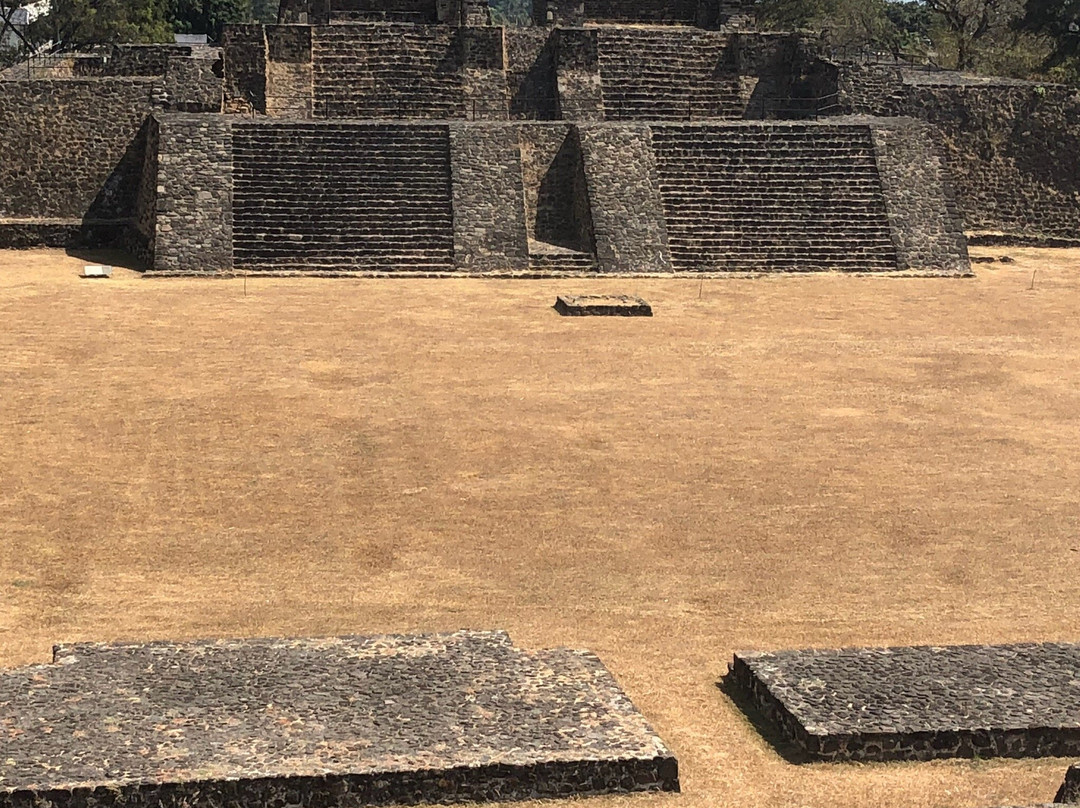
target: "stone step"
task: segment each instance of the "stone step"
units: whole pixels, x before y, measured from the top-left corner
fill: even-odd
[[[129,808],[161,806],[163,793],[171,804],[208,808],[226,805],[370,805],[537,798],[679,789],[676,761],[594,654],[566,649],[527,651],[516,648],[502,631],[405,636],[223,640],[179,643],[61,645],[54,648],[54,662],[0,672],[0,704],[4,705],[5,738],[0,773],[7,801],[79,805],[92,793]],[[295,264],[299,272],[320,268]]]

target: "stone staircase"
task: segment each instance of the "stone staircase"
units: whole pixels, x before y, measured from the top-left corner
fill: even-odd
[[[400,22],[416,24],[433,24],[438,22],[436,4],[433,0],[396,0],[392,3],[387,3],[383,0],[332,0],[330,7],[330,16],[332,24],[363,22]]]
[[[697,0],[672,0],[662,3],[644,4],[637,0],[583,0],[586,20],[601,22],[620,22],[639,23],[644,22],[694,24],[696,17],[698,4]]]
[[[695,29],[627,28],[599,28],[598,33],[598,48],[604,112],[606,120],[680,120],[714,118],[743,118],[745,110],[745,101],[741,94],[739,76],[735,66],[728,63],[727,36]]]
[[[595,271],[597,267],[597,258],[592,254],[530,239],[529,244],[529,263],[530,269],[544,272],[569,272],[573,273]]]
[[[236,268],[269,271],[366,270],[446,271],[453,268],[453,234],[448,130],[444,125],[322,123],[238,124],[233,133],[233,255]]]
[[[461,119],[467,116],[460,48],[454,29],[449,27],[400,24],[341,24],[316,28],[313,35],[314,118],[399,118]]]
[[[664,125],[651,129],[673,268],[683,271],[813,271],[817,270],[890,271],[898,267],[868,126],[849,125],[790,124]]]

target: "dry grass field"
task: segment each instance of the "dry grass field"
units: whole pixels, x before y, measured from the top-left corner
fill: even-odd
[[[575,646],[596,651],[681,760],[683,794],[590,799],[605,808],[930,808],[1032,803],[1050,800],[1067,766],[1064,760],[852,765],[787,763],[716,686],[734,649],[1080,639],[1080,251],[996,248],[972,254],[1014,256],[1016,263],[978,264],[973,280],[821,276],[731,280],[363,280],[255,279],[243,280],[143,279],[124,269],[105,282],[78,279],[83,261],[54,251],[0,253],[0,665],[47,661],[53,641],[433,631],[460,628],[506,628],[522,647]],[[654,305],[654,318],[559,318],[550,307],[557,292],[639,293]]]

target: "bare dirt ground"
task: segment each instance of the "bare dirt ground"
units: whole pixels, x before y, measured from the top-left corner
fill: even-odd
[[[991,806],[1049,801],[1065,773],[1065,760],[868,765],[790,764],[777,754],[716,685],[735,648],[1080,640],[1080,251],[992,248],[975,255],[1013,255],[1015,264],[977,264],[977,278],[961,280],[822,276],[732,280],[359,280],[257,279],[243,280],[143,279],[123,269],[106,282],[77,279],[83,260],[48,251],[0,253],[0,665],[46,661],[54,641],[433,631],[505,627],[521,646],[582,646],[598,653],[680,759],[684,794],[593,799],[590,805],[624,808]],[[654,318],[561,318],[550,308],[557,293],[641,294],[654,305]]]

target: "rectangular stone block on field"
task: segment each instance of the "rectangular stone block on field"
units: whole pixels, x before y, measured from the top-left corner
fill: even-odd
[[[729,684],[758,709],[784,740],[794,743],[811,758],[825,760],[923,760],[954,757],[1080,756],[1080,645],[1059,643],[1034,644],[900,647],[737,653],[728,671]]]
[[[460,632],[440,635],[208,641],[204,642],[57,646],[53,663],[0,672],[0,808],[29,808],[61,804],[68,808],[237,808],[256,805],[286,805],[304,808],[494,799],[503,800],[651,790],[678,790],[677,762],[594,655],[563,649],[531,652],[515,648],[504,632]]]
[[[1063,783],[1056,795],[1054,799],[1054,803],[1080,803],[1080,764],[1074,764],[1068,769]]]
[[[559,314],[565,316],[652,316],[651,306],[641,298],[624,295],[583,295],[573,296],[558,296],[554,307]]]

